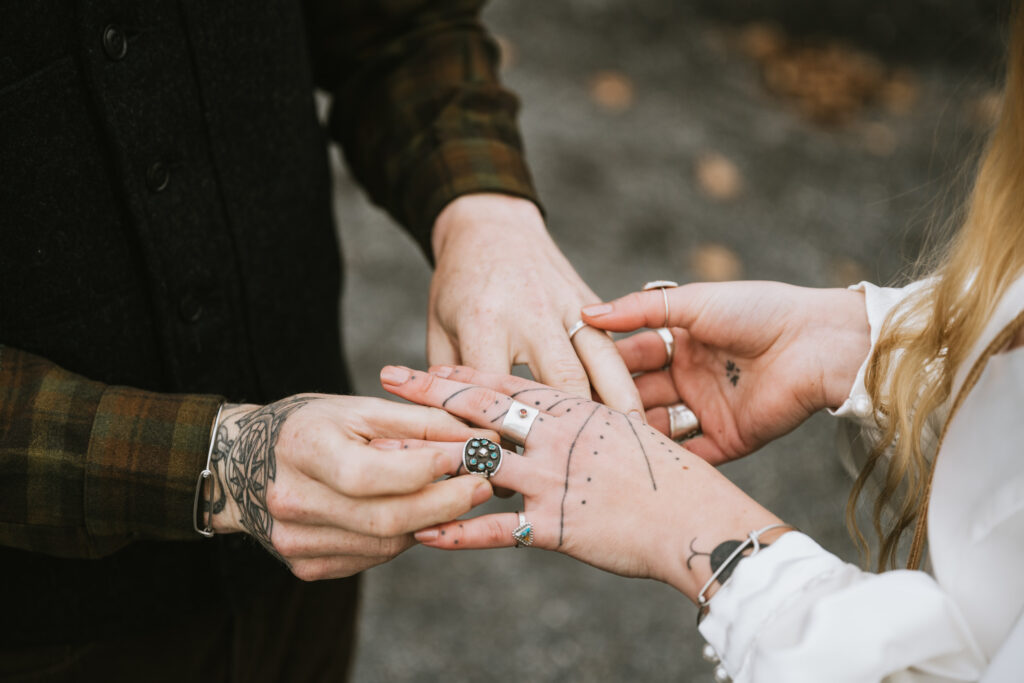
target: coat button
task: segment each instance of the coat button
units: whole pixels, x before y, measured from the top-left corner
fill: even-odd
[[[155,162],[149,168],[146,173],[146,184],[149,190],[154,193],[162,192],[168,186],[170,178],[170,172],[167,166],[161,162]]]
[[[179,302],[178,312],[180,317],[183,322],[193,324],[198,322],[201,318],[203,314],[203,307],[201,302],[193,295],[187,293]]]
[[[115,25],[108,25],[104,30],[102,36],[102,42],[104,51],[110,60],[116,61],[121,60],[126,55],[127,49],[127,39],[123,31]]]

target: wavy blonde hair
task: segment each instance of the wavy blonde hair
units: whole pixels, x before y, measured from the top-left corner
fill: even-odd
[[[883,437],[869,455],[854,485],[847,507],[847,521],[854,537],[869,559],[868,546],[856,522],[856,504],[876,467],[881,472],[881,489],[873,507],[873,528],[880,542],[878,570],[895,566],[900,537],[921,515],[925,507],[933,453],[926,453],[922,443],[929,417],[950,400],[953,380],[1007,288],[1024,268],[1024,12],[1019,2],[1015,3],[1000,116],[983,152],[961,226],[949,244],[933,257],[932,281],[897,307],[886,320],[867,369],[865,384],[884,426]]]

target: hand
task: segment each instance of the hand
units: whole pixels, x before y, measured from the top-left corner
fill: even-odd
[[[392,559],[415,542],[409,533],[424,526],[456,518],[492,495],[489,483],[482,479],[458,478],[435,482],[439,476],[449,473],[447,457],[436,448],[428,447],[384,452],[368,445],[369,440],[384,436],[417,437],[423,439],[464,439],[481,434],[440,411],[369,398],[301,394],[264,406],[226,405],[217,432],[211,467],[213,488],[204,499],[212,502],[212,526],[217,533],[247,531],[299,578],[309,580],[347,576]]]
[[[449,204],[439,216],[432,236],[437,269],[431,283],[427,337],[428,360],[432,363],[461,363],[492,372],[507,373],[512,364],[527,363],[534,377],[567,393],[590,399],[591,386],[607,405],[624,412],[643,411],[638,392],[610,337],[589,327],[580,330],[570,342],[566,330],[579,319],[579,307],[600,300],[583,282],[549,236],[537,207],[527,200],[496,194],[463,195]]]
[[[522,492],[526,519],[534,527],[534,546],[563,552],[595,566],[624,576],[649,577],[670,583],[693,599],[711,573],[711,552],[724,543],[743,538],[751,530],[778,523],[778,519],[751,500],[709,464],[645,424],[609,408],[521,378],[484,373],[465,367],[437,367],[428,374],[391,366],[380,373],[385,389],[408,400],[445,409],[473,424],[494,428],[509,408],[512,398],[541,410],[527,437],[523,456],[504,450],[500,467],[492,479],[496,485]],[[519,518],[515,513],[499,513],[438,525],[418,532],[415,538],[425,545],[452,550],[511,546]],[[459,463],[463,443],[430,443],[412,439],[404,444],[413,448],[436,447],[450,455],[450,468]]]
[[[623,332],[645,327],[670,326],[676,342],[672,367],[663,370],[667,356],[664,342],[654,331],[637,334],[618,343],[619,349],[635,378],[651,424],[664,433],[669,431],[667,406],[683,401],[699,418],[703,434],[686,442],[686,447],[714,464],[741,457],[795,428],[811,415],[824,407],[838,407],[847,398],[857,372],[870,349],[870,334],[861,293],[845,290],[817,290],[769,282],[737,282],[716,284],[693,284],[667,290],[670,317],[666,324],[664,299],[661,290],[634,293],[613,302],[585,308],[583,319],[595,328]]]

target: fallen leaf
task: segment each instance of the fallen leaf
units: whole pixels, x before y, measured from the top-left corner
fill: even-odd
[[[631,80],[622,73],[614,71],[601,71],[592,77],[590,85],[590,95],[594,102],[603,108],[612,111],[619,112],[627,110],[632,106],[634,94]]]
[[[742,262],[735,252],[720,244],[708,243],[694,248],[691,252],[691,267],[697,276],[697,280],[713,282],[735,280],[741,277],[743,270]]]
[[[697,159],[695,171],[698,185],[702,192],[711,198],[721,201],[731,200],[738,196],[742,188],[742,176],[736,165],[726,157],[716,152],[705,153]]]

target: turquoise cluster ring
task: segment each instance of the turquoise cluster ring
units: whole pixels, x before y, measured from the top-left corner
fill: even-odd
[[[488,478],[493,475],[499,470],[502,460],[502,451],[501,446],[485,438],[474,438],[466,440],[463,451],[463,465],[469,473],[482,475]]]

